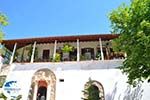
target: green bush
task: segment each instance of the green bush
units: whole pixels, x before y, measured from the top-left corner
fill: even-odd
[[[101,98],[99,96],[99,92],[100,92],[98,88],[96,88],[98,87],[92,84],[93,82],[90,78],[89,81],[86,83],[88,84],[84,91],[83,92],[85,97],[81,99],[86,100],[101,100]]]
[[[0,95],[0,98],[4,98],[2,99],[7,100],[7,98],[2,92]]]
[[[2,92],[0,95],[0,99],[7,100],[7,98]],[[22,96],[23,95],[18,95],[16,99],[10,99],[13,100],[21,100]]]
[[[55,62],[60,62],[61,60],[61,55],[58,53],[56,53],[55,58],[52,60]]]

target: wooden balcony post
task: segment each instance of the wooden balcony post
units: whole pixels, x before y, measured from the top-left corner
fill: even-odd
[[[99,38],[99,42],[101,54],[101,60],[104,60],[104,56],[103,51],[101,38]]]
[[[31,59],[30,63],[33,63],[34,59],[35,49],[36,45],[36,41],[35,40],[32,51]]]
[[[109,60],[109,54],[108,47],[106,47],[106,50],[107,60]]]
[[[13,60],[15,53],[17,45],[17,43],[15,43],[12,54],[10,60],[9,64],[12,64],[13,62]]]
[[[57,42],[57,40],[55,40],[54,46],[53,59],[54,61],[56,54]]]
[[[80,48],[79,39],[77,39],[77,61],[80,61]]]
[[[25,48],[23,46],[21,57],[21,62],[25,61],[24,60],[24,54]]]

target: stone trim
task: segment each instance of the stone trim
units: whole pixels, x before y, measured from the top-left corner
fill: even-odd
[[[33,95],[38,95],[33,93],[36,93],[34,90],[35,85],[39,83],[38,82],[42,80],[46,81],[47,85],[50,86],[51,91],[50,89],[50,91],[49,100],[55,100],[56,85],[56,79],[55,75],[51,70],[47,69],[41,69],[36,72],[35,73],[32,79],[31,89],[32,89],[30,94],[32,94],[32,96],[30,96],[30,99],[32,100],[33,99]]]

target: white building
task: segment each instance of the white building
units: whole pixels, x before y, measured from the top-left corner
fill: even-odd
[[[51,37],[35,38],[23,39],[9,40],[5,40],[1,43],[5,46],[5,52],[3,52],[3,55],[7,64],[3,64],[0,75],[2,81],[7,75],[6,81],[3,86],[2,90],[7,97],[15,98],[19,95],[22,95],[22,100],[37,100],[38,97],[44,96],[48,100],[79,100],[87,96],[83,92],[88,86],[88,82],[90,78],[94,87],[99,91],[100,100],[149,100],[150,97],[149,92],[150,88],[149,84],[145,82],[141,84],[139,83],[137,87],[133,88],[126,83],[127,77],[121,73],[121,72],[118,68],[122,63],[124,59],[124,53],[119,52],[119,53],[113,52],[112,47],[111,40],[118,37],[118,35],[106,34],[98,34],[96,35],[91,35],[69,36]],[[71,48],[71,51],[67,52],[68,48]]]

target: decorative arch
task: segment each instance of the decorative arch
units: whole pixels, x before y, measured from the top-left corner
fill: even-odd
[[[89,79],[88,83],[87,81],[84,87],[85,91],[87,89],[92,85],[98,88],[99,91],[99,95],[100,99],[98,100],[105,100],[105,95],[103,85],[99,82],[98,81]],[[85,93],[84,95],[85,99],[87,96]]]
[[[37,96],[38,88],[42,86],[42,87],[46,87],[47,88],[47,92],[45,93],[47,93],[46,97],[47,99],[45,100],[55,100],[56,83],[56,77],[54,73],[50,70],[46,68],[45,69],[41,69],[34,73],[33,77],[32,78],[31,87],[29,93],[29,97],[28,95],[29,100],[37,100]]]

